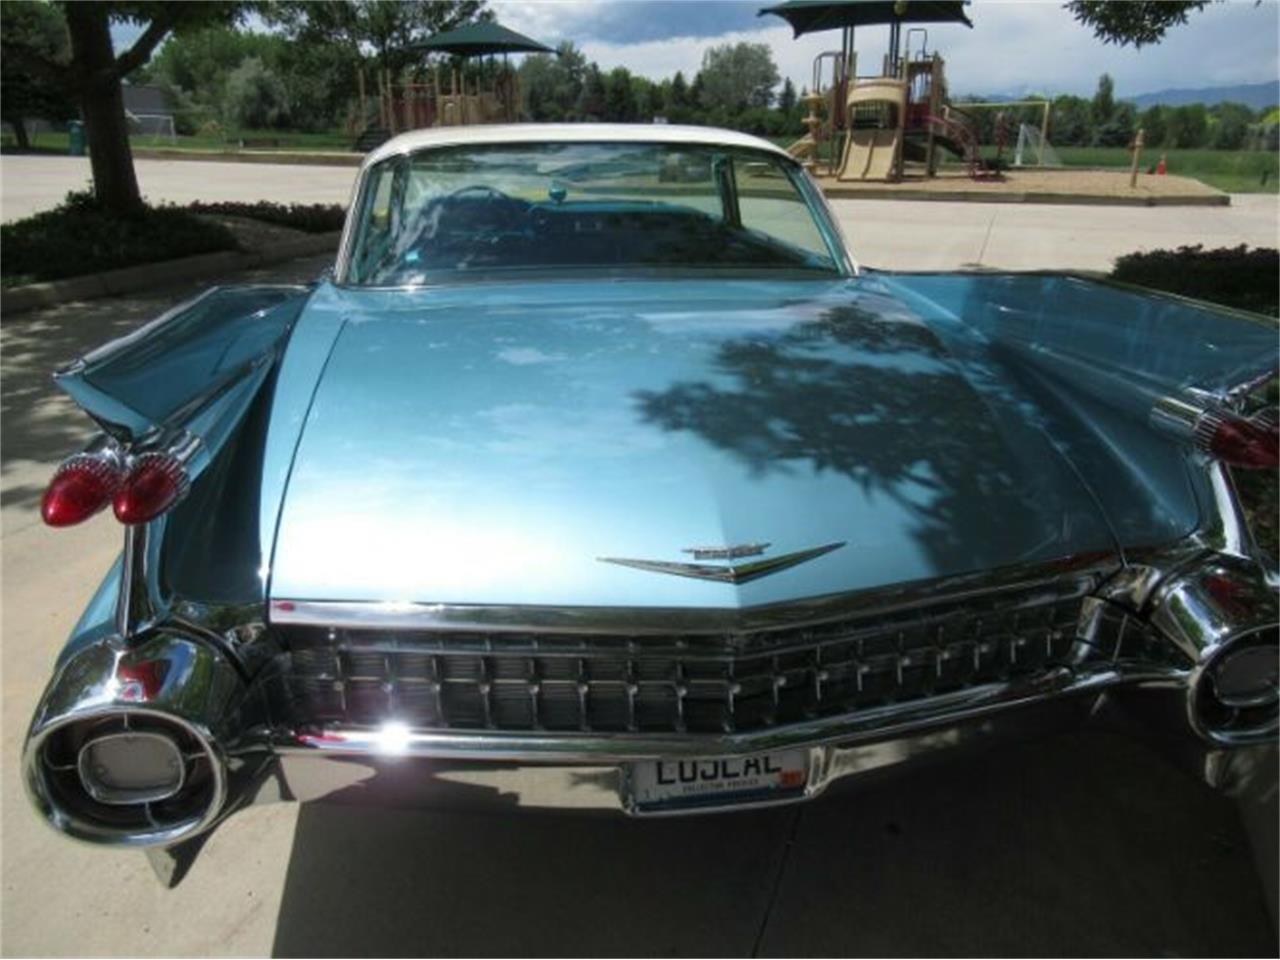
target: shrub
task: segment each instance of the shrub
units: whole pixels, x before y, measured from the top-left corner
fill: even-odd
[[[90,191],[69,193],[60,206],[25,219],[0,225],[0,247],[3,251],[0,275],[5,285],[53,280],[145,263],[168,260],[198,254],[238,248],[237,240],[229,230],[174,206],[144,207],[137,217],[122,219],[103,211]]]
[[[226,121],[232,126],[242,128],[276,128],[288,120],[288,103],[287,92],[281,80],[256,57],[248,57],[227,78],[223,94],[222,108]]]
[[[1247,248],[1244,244],[1234,248],[1205,249],[1199,245],[1125,255],[1118,258],[1111,275],[1114,279],[1229,306],[1280,317],[1280,251],[1273,248]]]
[[[345,217],[344,207],[336,204],[282,204],[266,201],[252,203],[226,201],[222,202],[192,202],[185,209],[193,213],[243,217],[313,233],[336,231],[342,228]]]

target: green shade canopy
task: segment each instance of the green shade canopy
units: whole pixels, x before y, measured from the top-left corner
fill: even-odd
[[[415,49],[426,52],[438,52],[467,56],[522,52],[551,53],[552,49],[530,38],[502,26],[495,22],[483,21],[464,25],[453,30],[435,35],[415,45]]]
[[[964,10],[969,0],[789,0],[779,4],[761,9],[758,15],[772,14],[782,17],[792,26],[796,37],[806,33],[845,28],[883,24],[957,22],[972,26]]]

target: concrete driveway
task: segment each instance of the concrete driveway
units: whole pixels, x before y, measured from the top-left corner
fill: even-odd
[[[1173,207],[1151,208],[878,200],[837,200],[832,202],[856,256],[867,265],[879,268],[921,270],[968,268],[1109,270],[1115,257],[1140,249],[1170,248],[1185,244],[1277,246],[1280,225],[1280,199],[1273,195],[1235,195],[1229,207]],[[153,201],[271,200],[284,203],[347,203],[356,170],[342,167],[139,160],[135,163],[142,191]],[[82,189],[89,183],[89,163],[82,157],[0,156],[0,220],[9,221],[55,205],[71,189]]]

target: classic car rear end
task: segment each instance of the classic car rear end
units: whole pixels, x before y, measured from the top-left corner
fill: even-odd
[[[1276,469],[1276,419],[1250,391],[1275,368],[1276,326],[1266,319],[1059,275],[896,275],[856,269],[818,192],[793,160],[753,137],[697,128],[529,127],[436,130],[395,139],[364,164],[334,276],[313,286],[217,289],[59,374],[65,389],[103,426],[104,437],[59,470],[44,500],[49,523],[77,523],[110,503],[125,528],[125,551],[77,627],[32,724],[26,780],[43,817],[81,840],[177,850],[250,801],[313,798],[390,778],[421,802],[481,801],[666,815],[809,799],[848,776],[936,751],[1070,723],[1114,723],[1173,750],[1229,787],[1233,759],[1269,746],[1277,732],[1277,591],[1240,511],[1228,467]]]

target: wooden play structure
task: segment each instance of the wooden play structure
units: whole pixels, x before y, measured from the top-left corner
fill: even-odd
[[[935,177],[944,152],[962,160],[972,180],[997,178],[1009,132],[1003,111],[994,120],[997,162],[989,163],[981,154],[978,119],[970,110],[1022,105],[966,104],[961,108],[948,103],[944,59],[936,52],[930,52],[925,27],[903,27],[909,23],[958,22],[972,26],[964,12],[965,0],[918,2],[907,0],[834,0],[824,3],[811,0],[793,0],[760,11],[785,18],[797,34],[838,28],[842,29],[842,49],[824,52],[814,59],[812,85],[804,100],[809,112],[803,121],[808,132],[787,150],[816,171],[843,181],[897,181],[908,175]],[[887,24],[890,28],[889,46],[878,73],[859,76],[853,41],[856,26]],[[1048,134],[1049,105],[1045,103],[1039,137],[1044,143]]]
[[[461,70],[456,60],[448,65],[434,64],[427,79],[417,82],[397,82],[387,70],[377,77],[377,121],[367,126],[356,143],[356,149],[368,150],[399,132],[430,127],[519,122],[522,98],[517,71],[508,63],[509,54],[553,52],[551,48],[489,20],[470,24],[428,38],[416,47],[423,55],[444,54],[459,58],[484,58],[474,70]],[[359,78],[360,117],[367,117],[367,97],[363,73]]]

